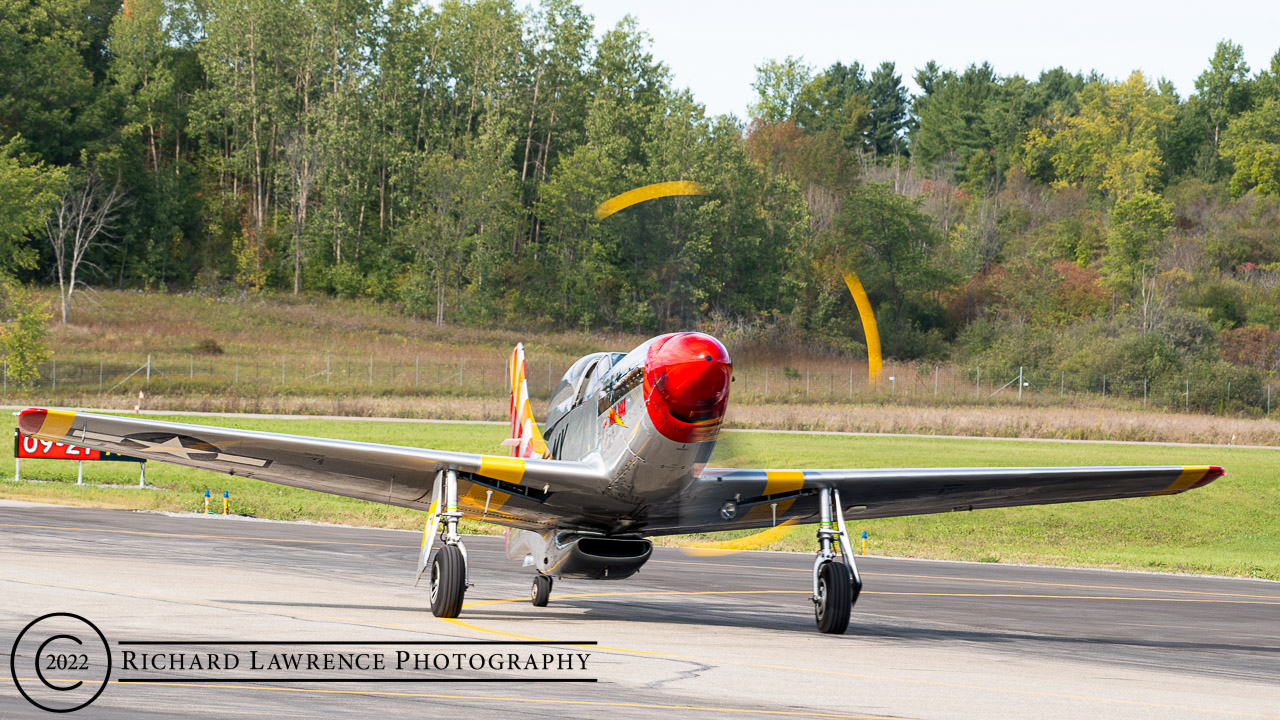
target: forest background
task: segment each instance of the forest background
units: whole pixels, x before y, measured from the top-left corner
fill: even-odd
[[[914,97],[893,62],[812,68],[795,56],[759,65],[750,120],[708,114],[650,51],[647,34],[628,19],[596,39],[591,19],[569,0],[416,3],[357,0],[0,0],[0,351],[15,382],[45,359],[38,344],[49,318],[31,302],[30,284],[58,286],[64,324],[79,286],[129,288],[230,297],[288,292],[369,298],[438,325],[500,326],[530,331],[576,329],[646,333],[698,327],[742,345],[864,357],[862,333],[839,275],[854,268],[873,299],[888,358],[963,363],[1006,377],[1024,366],[1094,388],[1101,377],[1175,395],[1185,385],[1228,387],[1205,398],[1215,412],[1264,413],[1263,391],[1280,371],[1280,53],[1256,73],[1229,39],[1218,44],[1189,95],[1137,71],[1122,79],[1055,68],[1030,79],[987,66],[914,68]],[[598,223],[595,205],[631,187],[672,180],[699,180],[709,194],[644,203]]]

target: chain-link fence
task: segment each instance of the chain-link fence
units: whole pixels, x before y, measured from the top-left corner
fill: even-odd
[[[801,366],[761,363],[735,365],[732,393],[737,401],[819,403],[904,402],[978,405],[1022,403],[1049,404],[1069,399],[1104,401],[1158,409],[1196,412],[1268,414],[1280,403],[1274,378],[1261,373],[1243,373],[1235,377],[1165,376],[1156,379],[1059,372],[1025,368],[1014,371],[918,363],[887,363],[878,382],[870,381],[866,363],[830,359]],[[128,360],[79,357],[45,362],[34,385],[16,388],[5,371],[4,397],[58,396],[91,394],[128,396],[149,390],[173,396],[224,393],[244,395],[449,396],[503,397],[509,390],[506,354],[481,357],[320,353],[250,357],[155,353]],[[571,362],[568,358],[545,360],[529,357],[528,374],[531,396],[545,400]]]

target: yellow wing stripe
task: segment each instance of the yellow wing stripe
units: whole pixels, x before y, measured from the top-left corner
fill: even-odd
[[[1176,480],[1165,489],[1150,494],[1150,496],[1168,495],[1179,493],[1193,486],[1198,482],[1203,479],[1208,472],[1213,469],[1211,466],[1189,466],[1184,468]]]
[[[767,479],[764,495],[771,495],[797,491],[802,488],[804,480],[803,471],[766,471]]]
[[[45,439],[62,440],[70,429],[75,417],[75,412],[65,411],[49,410],[39,430],[34,434]]]
[[[766,471],[767,480],[763,495],[773,495],[798,491],[803,487],[804,479],[802,471]],[[771,503],[764,503],[754,507],[743,516],[743,521],[760,521],[772,519],[775,515]],[[777,517],[781,517],[787,512],[794,502],[796,498],[788,498],[777,502]]]
[[[481,465],[477,474],[486,477],[519,485],[525,472],[525,460],[521,458],[494,456],[482,456]]]
[[[631,190],[616,196],[602,203],[595,210],[595,220],[601,220],[632,205],[655,198],[679,195],[700,195],[705,194],[705,189],[700,183],[692,181],[674,181],[654,184]]]

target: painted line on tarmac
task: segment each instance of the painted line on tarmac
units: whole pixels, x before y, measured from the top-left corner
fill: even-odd
[[[976,685],[842,671],[776,665],[717,659],[710,659],[684,655],[599,647],[598,649],[641,655],[660,655],[665,658],[678,659],[713,665],[718,664],[876,680],[894,681],[914,684],[1020,695],[1024,695],[1205,713],[1280,720],[1280,715],[1276,715],[1246,711],[1227,710],[1072,694]],[[610,596],[641,595],[711,595],[734,594],[810,594],[810,591],[642,591],[636,592],[596,593],[552,596],[559,599]],[[495,634],[543,641],[546,639],[529,636],[516,635],[450,619],[440,618],[446,622],[470,629]],[[497,599],[464,604],[463,609],[485,605],[528,601],[527,597]],[[900,594],[937,595],[930,593],[891,593],[864,591],[863,594]],[[1146,601],[1155,600],[1180,601],[1176,599],[1136,598],[1113,598]],[[1077,599],[1112,599],[1085,596]],[[1198,602],[1216,602],[1211,599]],[[1197,600],[1182,600],[1190,603]]]

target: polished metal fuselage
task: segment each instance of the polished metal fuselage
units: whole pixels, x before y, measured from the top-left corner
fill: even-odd
[[[601,373],[584,372],[577,387],[568,373],[554,395],[543,431],[551,454],[555,459],[580,461],[597,466],[608,479],[593,498],[575,497],[575,502],[584,502],[581,511],[587,516],[616,518],[611,527],[603,529],[609,534],[625,533],[642,524],[649,505],[669,499],[692,484],[712,453],[716,441],[682,443],[665,438],[654,425],[645,403],[642,375],[650,340],[623,357],[604,353],[582,359],[610,365]]]

